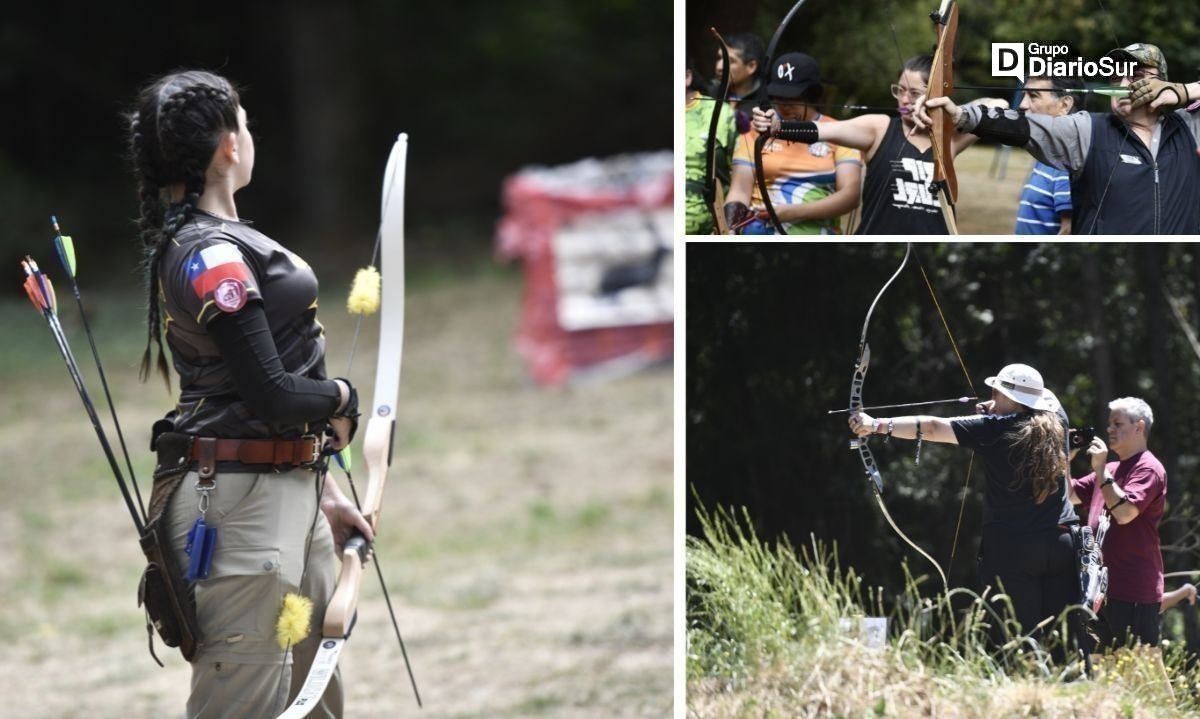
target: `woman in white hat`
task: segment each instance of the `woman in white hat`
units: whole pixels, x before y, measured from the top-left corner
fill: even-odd
[[[1001,590],[1010,597],[1022,632],[1029,634],[1046,618],[1057,618],[1066,607],[1078,603],[1079,583],[1069,526],[1079,522],[1068,498],[1064,476],[1068,461],[1064,449],[1065,429],[1057,413],[1059,406],[1054,394],[1045,388],[1040,372],[1025,364],[1010,364],[984,382],[993,389],[991,400],[977,404],[978,415],[953,418],[922,416],[875,418],[860,412],[850,416],[850,427],[858,437],[880,434],[902,438],[956,444],[972,449],[984,463],[986,480],[979,564],[980,585],[994,587],[993,594]]]

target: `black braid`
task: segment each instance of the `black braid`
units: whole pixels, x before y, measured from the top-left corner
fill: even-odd
[[[140,369],[140,380],[147,381],[153,359],[152,344],[157,344],[157,369],[167,383],[169,392],[169,372],[162,340],[162,320],[159,293],[159,261],[167,245],[192,215],[205,189],[206,172],[223,133],[239,130],[237,110],[240,103],[236,89],[223,77],[203,71],[184,71],[165,76],[148,85],[139,95],[136,109],[130,116],[130,155],[138,183],[140,201],[138,227],[145,254],[148,338]],[[183,185],[183,201],[169,203],[170,187]]]

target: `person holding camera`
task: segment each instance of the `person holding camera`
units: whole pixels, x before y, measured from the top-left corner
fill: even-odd
[[[1095,436],[1086,447],[1094,472],[1070,482],[1070,501],[1085,508],[1086,521],[1095,530],[1103,514],[1107,513],[1111,521],[1103,545],[1104,562],[1108,569],[1109,583],[1106,602],[1099,612],[1100,621],[1093,623],[1100,640],[1098,649],[1120,647],[1131,641],[1151,646],[1159,645],[1160,635],[1158,617],[1164,589],[1163,564],[1158,529],[1164,510],[1167,487],[1166,471],[1160,461],[1147,449],[1147,438],[1153,422],[1153,411],[1143,399],[1124,397],[1109,402],[1108,443]],[[1117,455],[1118,461],[1106,462],[1110,450]]]
[[[1010,364],[984,382],[992,389],[991,399],[976,405],[976,416],[946,418],[915,416],[875,419],[859,411],[850,417],[850,427],[858,437],[876,434],[959,445],[974,451],[985,467],[984,508],[978,570],[981,586],[1008,595],[1022,634],[1040,638],[1042,621],[1059,617],[1069,606],[1077,603],[1079,584],[1071,527],[1079,521],[1068,498],[1064,424],[1059,415],[1060,406],[1036,369],[1025,364]],[[1009,637],[996,636],[1001,643]]]

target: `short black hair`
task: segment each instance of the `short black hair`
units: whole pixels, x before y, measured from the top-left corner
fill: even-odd
[[[756,77],[762,77],[768,73],[766,66],[765,47],[761,39],[753,33],[737,33],[726,37],[726,43],[731,50],[737,49],[744,63],[757,62]]]

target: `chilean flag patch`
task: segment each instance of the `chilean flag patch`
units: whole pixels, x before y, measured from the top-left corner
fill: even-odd
[[[203,300],[207,298],[218,289],[222,289],[221,298],[226,301],[217,303],[224,311],[235,311],[245,304],[246,284],[250,279],[250,272],[237,248],[229,242],[210,246],[192,255],[187,266],[188,280],[199,298]],[[234,298],[240,294],[241,298],[240,303]]]

